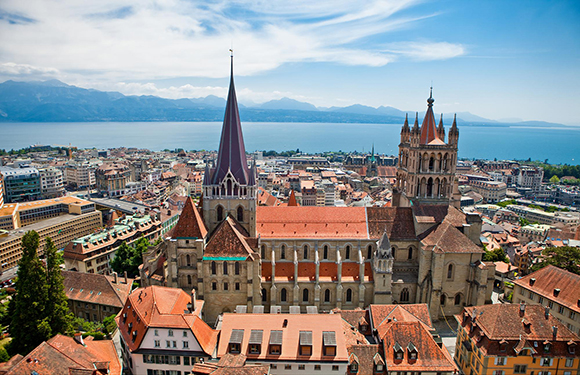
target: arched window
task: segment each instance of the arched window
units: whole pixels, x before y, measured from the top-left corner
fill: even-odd
[[[235,275],[239,275],[240,273],[240,265],[238,261],[236,261],[235,264]]]
[[[223,290],[226,291],[229,289],[229,285],[228,282],[224,282],[223,286]]]
[[[239,206],[237,209],[237,219],[239,222],[243,222],[244,220],[244,212],[243,207]]]
[[[262,288],[262,302],[267,302],[267,290],[264,288]]]
[[[324,302],[330,302],[330,290],[328,289],[325,290],[324,298]]]
[[[347,289],[346,294],[346,302],[352,302],[352,291],[349,287],[349,289]]]
[[[350,259],[350,251],[351,249],[349,245],[346,246],[345,255],[345,259]]]
[[[286,302],[287,300],[287,290],[284,288],[282,288],[280,294],[280,298],[281,302]]]
[[[217,221],[222,221],[224,215],[223,208],[222,206],[218,206],[216,210],[217,214]]]
[[[446,295],[444,294],[442,294],[440,298],[440,302],[441,306],[445,306],[446,300]]]
[[[401,291],[400,296],[400,302],[408,302],[409,300],[409,290],[406,288],[405,288]]]
[[[261,248],[261,258],[264,259],[266,258],[266,245],[262,245]]]
[[[372,257],[373,249],[372,245],[368,245],[367,250],[367,259],[371,259]]]
[[[285,245],[282,245],[281,248],[280,255],[280,259],[286,259],[285,252]]]
[[[306,245],[304,245],[303,250],[303,259],[308,259],[308,246]]]
[[[452,279],[453,277],[453,264],[449,264],[447,272],[447,279]]]
[[[392,257],[395,258],[396,258],[396,248],[393,246],[391,250]]]
[[[413,249],[414,248],[410,247],[408,249],[408,259],[412,259],[413,257]]]
[[[432,156],[429,160],[429,171],[433,171],[434,167],[434,159]]]
[[[214,261],[212,261],[211,266],[211,273],[212,275],[216,275],[216,262]]]
[[[308,289],[304,289],[303,292],[303,302],[308,302],[309,300],[309,291]]]
[[[188,267],[192,265],[191,264],[190,256],[188,253],[186,256],[186,264]]]
[[[187,275],[187,281],[188,285],[191,285],[192,284],[192,280],[191,275]]]
[[[459,293],[455,296],[455,299],[454,304],[457,305],[455,306],[460,305],[461,301],[461,294]]]
[[[328,259],[328,245],[324,245],[323,252],[323,259]]]
[[[227,262],[224,262],[223,265],[223,274],[226,275],[228,274],[228,266]]]

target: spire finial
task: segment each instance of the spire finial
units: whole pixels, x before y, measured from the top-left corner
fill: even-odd
[[[430,90],[430,96],[427,100],[428,104],[428,106],[432,106],[434,102],[434,100],[432,96],[432,92],[433,88],[431,85]]]

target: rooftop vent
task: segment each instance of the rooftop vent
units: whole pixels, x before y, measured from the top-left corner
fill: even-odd
[[[559,288],[555,288],[553,292],[554,296],[557,297],[559,295],[560,291],[560,289]]]
[[[536,280],[535,278],[531,278],[529,281],[530,286],[533,286]]]

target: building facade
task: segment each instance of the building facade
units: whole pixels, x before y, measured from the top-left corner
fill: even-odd
[[[315,306],[320,310],[365,307],[372,303],[427,303],[434,318],[459,313],[464,305],[478,305],[490,300],[494,276],[493,266],[480,261],[484,252],[479,245],[481,221],[478,215],[465,215],[451,205],[458,134],[456,123],[451,129],[449,146],[441,141],[442,123],[430,145],[421,143],[422,133],[432,131],[432,97],[422,131],[413,135],[413,146],[404,144],[401,148],[401,156],[413,155],[425,165],[421,170],[408,159],[407,168],[399,177],[399,186],[412,185],[413,189],[403,190],[401,196],[419,190],[420,195],[401,198],[401,202],[417,201],[413,206],[405,204],[397,207],[358,207],[256,206],[257,181],[255,169],[247,165],[232,76],[216,167],[205,169],[203,201],[197,208],[189,198],[171,239],[145,254],[141,275],[143,285],[156,284],[197,290],[198,295],[206,301],[206,319],[211,321],[224,311],[233,311],[237,305],[245,304],[250,309],[259,304],[268,309],[278,305],[284,312],[297,305],[304,312],[308,306]],[[429,194],[425,193],[428,184],[418,183],[428,175]],[[424,155],[430,156],[433,151],[432,164]]]
[[[65,192],[64,187],[64,182],[63,175],[62,171],[54,167],[48,167],[39,170],[40,175],[41,189],[42,198],[46,199],[55,198],[63,196]]]
[[[0,174],[2,174],[4,182],[4,199],[5,203],[13,203],[37,200],[41,198],[40,172],[35,168],[20,168],[0,167]]]
[[[64,177],[67,185],[77,189],[95,188],[94,187],[96,184],[95,171],[97,166],[92,164],[88,162],[69,162],[66,166],[64,173]]]

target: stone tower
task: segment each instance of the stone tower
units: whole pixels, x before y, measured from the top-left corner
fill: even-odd
[[[244,227],[251,237],[256,237],[256,221],[257,187],[255,175],[255,167],[248,168],[234,84],[233,71],[233,54],[231,60],[231,75],[230,84],[220,142],[218,156],[213,168],[206,167],[203,184],[203,217],[209,233],[213,232],[222,221],[229,215]]]
[[[428,107],[422,124],[419,129],[418,114],[416,114],[414,125],[410,130],[407,117],[401,131],[401,142],[399,146],[399,162],[395,189],[398,196],[396,200],[397,206],[406,207],[416,204],[427,204],[446,205],[459,203],[456,190],[455,176],[457,157],[457,150],[459,134],[455,118],[450,130],[447,144],[445,140],[445,132],[442,114],[438,128],[434,117],[433,106],[432,88],[430,95],[427,101]]]
[[[374,304],[392,304],[392,295],[391,286],[394,258],[392,252],[392,247],[389,239],[385,231],[377,243],[377,248],[374,253],[372,262],[374,285]]]

